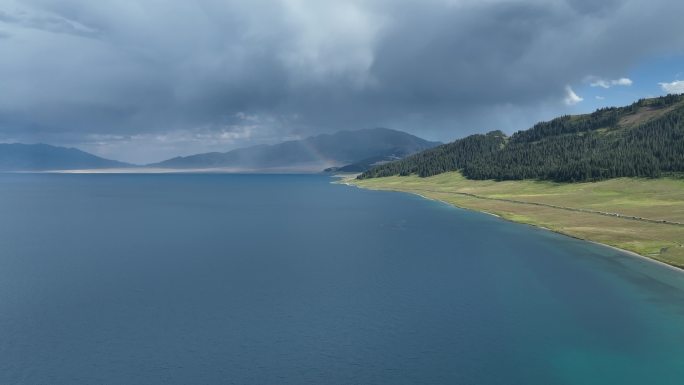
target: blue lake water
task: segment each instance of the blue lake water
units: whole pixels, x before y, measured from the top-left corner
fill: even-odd
[[[0,175],[0,384],[393,384],[546,384],[684,384],[684,274],[600,246],[400,193],[368,191],[330,183],[330,178],[319,176],[218,175],[8,175]]]

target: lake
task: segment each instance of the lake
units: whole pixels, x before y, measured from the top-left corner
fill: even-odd
[[[0,383],[5,384],[472,384],[530,385],[567,384],[682,384],[684,376],[684,274],[601,246],[402,193],[369,191],[332,183],[329,177],[309,175],[86,175],[4,174],[0,176]]]

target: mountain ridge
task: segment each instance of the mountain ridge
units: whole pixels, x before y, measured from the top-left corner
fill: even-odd
[[[261,169],[295,167],[315,169],[321,171],[327,167],[343,166],[371,158],[394,157],[401,158],[435,146],[441,143],[428,141],[413,135],[401,131],[384,128],[339,131],[331,134],[322,134],[299,140],[293,140],[271,145],[262,145],[240,148],[225,152],[210,152],[181,157],[176,157],[160,162],[150,164],[146,167],[182,169],[234,167],[249,169]]]
[[[574,115],[565,115],[546,122],[541,122],[526,130],[518,131],[509,137],[500,131],[472,135],[410,156],[401,160],[374,167],[359,175],[359,179],[412,174],[425,177],[458,170],[469,179],[518,180],[527,179],[550,180],[561,182],[594,181],[619,177],[657,177],[665,173],[684,172],[684,94],[640,100],[628,106],[599,109],[590,114]]]
[[[121,168],[136,167],[128,163],[108,159],[94,155],[76,148],[56,146],[42,143],[31,144],[15,143],[0,143],[0,171],[39,171],[62,170],[89,169]]]
[[[160,162],[143,165],[139,165],[103,158],[72,147],[64,147],[41,143],[34,144],[12,143],[0,144],[0,171],[55,171],[113,169],[120,169],[130,172],[160,169],[175,170],[213,170],[231,172],[321,172],[328,167],[362,167],[362,171],[379,162],[401,158],[435,146],[442,143],[428,141],[413,135],[401,131],[383,128],[342,131],[269,145],[264,144],[241,148],[225,152],[212,152],[176,157]]]

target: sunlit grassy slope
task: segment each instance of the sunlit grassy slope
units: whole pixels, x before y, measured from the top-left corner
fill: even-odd
[[[457,171],[426,178],[414,176],[398,176],[362,180],[348,179],[344,181],[365,188],[411,192],[450,203],[456,206],[495,214],[512,221],[544,227],[560,233],[617,247],[676,266],[684,268],[684,205],[684,180],[671,178],[649,179],[622,178],[590,183],[557,183],[527,180],[521,181],[479,181],[466,179]]]

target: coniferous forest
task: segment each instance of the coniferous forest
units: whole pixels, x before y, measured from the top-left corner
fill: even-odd
[[[410,156],[401,160],[377,166],[360,175],[358,179],[415,174],[426,177],[450,171],[461,171],[467,178],[505,180],[536,179],[563,182],[593,181],[619,177],[658,177],[666,173],[684,172],[684,94],[666,96],[653,99],[642,99],[629,106],[604,108],[587,115],[564,116],[545,122],[539,123],[527,130],[517,132],[509,137],[500,131],[474,135]]]

